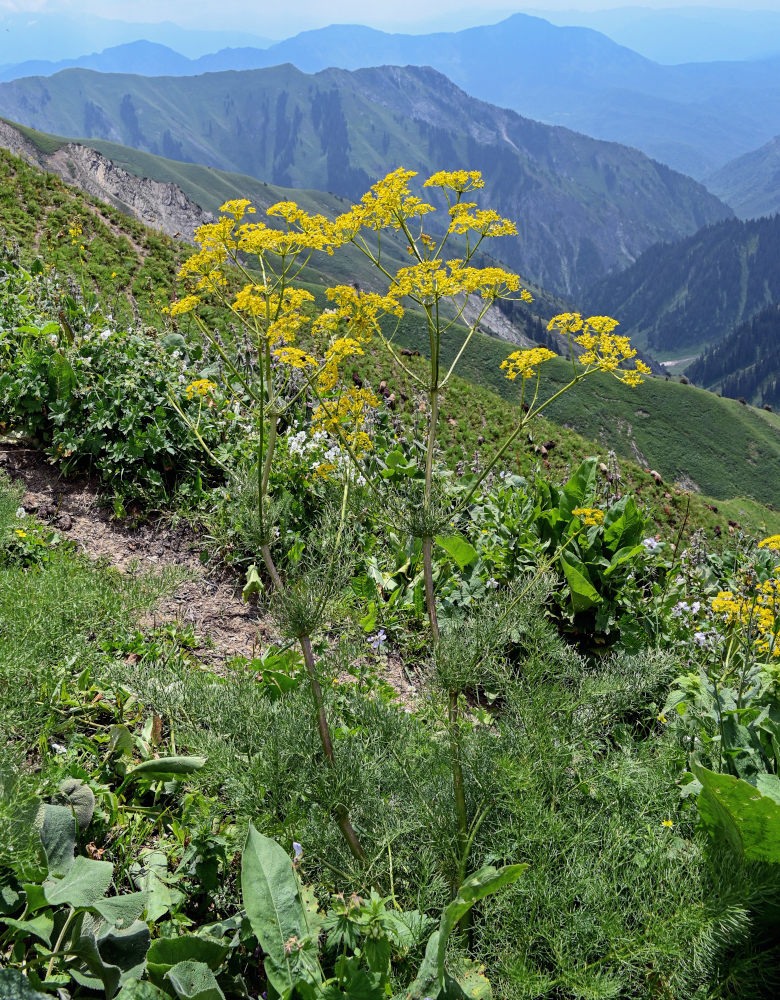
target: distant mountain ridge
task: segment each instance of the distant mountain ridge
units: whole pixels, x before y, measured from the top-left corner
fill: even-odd
[[[780,407],[780,303],[773,303],[739,326],[686,369],[686,375],[697,384],[734,398],[743,398],[757,405]]]
[[[249,175],[286,187],[314,188],[355,199],[396,164],[428,174],[443,168],[481,169],[486,179],[485,201],[518,224],[518,237],[498,240],[492,252],[520,273],[557,294],[574,296],[605,274],[628,265],[651,244],[684,236],[733,213],[700,185],[633,150],[534,122],[471,98],[431,68],[391,67],[356,71],[330,70],[310,76],[289,65],[263,70],[158,78],[70,69],[49,78],[36,77],[0,84],[0,109],[7,117],[46,132],[79,137],[106,139],[168,157]]]
[[[780,134],[763,146],[732,161],[706,179],[706,184],[709,190],[725,200],[740,218],[755,218],[780,212]]]
[[[652,354],[696,353],[715,344],[766,307],[780,301],[780,215],[756,220],[726,220],[704,228],[694,235],[673,244],[660,244],[649,249],[630,267],[597,283],[585,295],[585,308],[594,313],[606,313],[620,318],[625,333]]]
[[[172,50],[139,42],[67,62],[105,72],[126,71],[173,75],[265,68],[290,63],[308,74],[334,67],[350,70],[386,65],[433,66],[471,95],[549,124],[560,124],[595,137],[630,145],[675,168],[700,179],[737,157],[760,146],[780,132],[780,56],[751,61],[662,66],[586,27],[557,27],[542,18],[517,13],[499,24],[425,35],[390,34],[362,26],[340,25],[305,32],[265,48],[243,47],[226,49],[191,60]],[[33,64],[6,68],[0,79],[32,73],[51,73],[65,64]]]

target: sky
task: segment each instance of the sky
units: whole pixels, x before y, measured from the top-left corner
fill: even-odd
[[[734,8],[740,6],[738,0],[629,0],[534,0],[528,6],[514,5],[503,0],[472,0],[467,3],[450,0],[395,0],[390,4],[368,4],[363,0],[296,0],[289,6],[269,0],[199,0],[38,0],[0,0],[0,14],[66,14],[76,17],[96,16],[134,22],[171,21],[189,28],[241,28],[272,37],[286,37],[298,31],[334,23],[362,23],[387,30],[422,31],[449,29],[455,30],[474,25],[496,22],[519,9],[541,14],[546,10],[598,10],[640,6],[658,9],[683,6]],[[780,0],[747,0],[749,9],[780,10]]]

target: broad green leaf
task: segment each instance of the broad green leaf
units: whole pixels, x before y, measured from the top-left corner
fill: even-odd
[[[132,981],[123,986],[115,1000],[170,1000],[169,995],[163,992],[150,982],[146,981]]]
[[[148,760],[136,766],[128,771],[125,779],[125,783],[138,777],[153,777],[191,774],[201,769],[206,764],[206,758],[193,756],[175,756]]]
[[[91,788],[78,778],[69,778],[60,783],[59,790],[68,800],[68,805],[75,816],[79,829],[84,830],[91,822],[95,807],[95,797]]]
[[[691,767],[703,786],[697,802],[702,824],[715,839],[721,834],[735,851],[749,861],[780,863],[780,804],[771,795],[763,795],[759,789],[745,781],[726,774],[718,774],[695,764]]]
[[[110,742],[110,747],[113,752],[132,752],[134,745],[133,737],[128,727],[121,724],[109,726]]]
[[[619,549],[638,544],[644,532],[645,526],[645,520],[632,496],[626,495],[609,509],[604,518],[604,545],[614,553]]]
[[[514,864],[497,869],[492,866],[483,867],[468,878],[459,889],[458,895],[445,909],[441,919],[437,949],[437,974],[440,987],[445,988],[445,958],[447,945],[451,932],[465,913],[477,902],[504,887],[515,883],[522,875],[527,868],[528,864]]]
[[[172,967],[166,977],[175,991],[180,1000],[225,1000],[224,995],[215,978],[213,973],[205,963],[196,961],[183,961]]]
[[[459,535],[452,535],[450,536],[436,536],[435,542],[448,553],[456,562],[461,570],[464,569],[477,559],[477,551],[466,539]]]
[[[54,920],[45,913],[31,919],[25,920],[19,920],[8,918],[3,918],[3,926],[16,930],[27,936],[31,935],[44,942],[47,946],[51,947],[51,936],[54,926]]]
[[[610,576],[619,566],[628,561],[632,560],[643,551],[643,545],[637,545],[633,546],[625,546],[617,551],[602,574],[606,577]]]
[[[484,966],[470,960],[464,960],[463,967],[458,970],[457,979],[458,985],[469,1000],[492,1000],[493,995],[491,985],[484,973]]]
[[[260,593],[264,590],[264,585],[259,573],[258,568],[256,564],[251,564],[246,571],[246,583],[242,591],[243,602],[247,602],[250,596],[256,593]]]
[[[25,976],[19,970],[5,969],[0,969],[0,997],[4,1000],[51,1000],[51,995],[41,993],[34,989]]]
[[[583,506],[585,500],[589,498],[593,492],[596,480],[597,457],[587,457],[574,472],[564,485],[560,499],[559,507],[569,515],[574,508]]]
[[[301,943],[310,933],[306,912],[301,902],[298,878],[293,869],[291,860],[281,846],[274,841],[262,835],[250,824],[242,858],[241,879],[243,904],[253,931],[266,955],[265,970],[269,982],[280,995],[285,996],[290,994],[299,980],[320,982],[321,976],[318,964],[308,960],[305,951],[286,947],[292,937]],[[301,967],[302,962],[306,964],[305,972]]]
[[[150,979],[159,986],[164,986],[164,977],[173,967],[185,962],[196,961],[206,965],[211,971],[216,971],[230,950],[229,946],[204,937],[187,934],[174,938],[158,938],[152,943],[147,954],[147,966]]]
[[[147,904],[147,893],[143,891],[131,893],[98,900],[91,908],[109,923],[120,929],[130,926],[139,918],[146,908]]]
[[[591,583],[587,576],[587,569],[580,561],[576,565],[571,557],[562,552],[558,556],[571,592],[571,599],[572,607],[575,613],[586,610],[596,604],[600,603],[602,599]]]
[[[49,878],[60,878],[67,874],[74,861],[74,854],[76,842],[76,820],[71,809],[67,807],[49,804],[45,804],[40,807],[35,821],[46,856]]]
[[[44,892],[47,902],[52,905],[59,905],[63,904],[75,907],[91,907],[103,898],[111,885],[114,867],[108,862],[99,861],[77,856],[66,876],[62,879],[44,884]]]

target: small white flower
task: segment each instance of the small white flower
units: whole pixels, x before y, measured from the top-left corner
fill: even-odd
[[[25,507],[21,506],[17,508],[15,516],[20,519],[24,518],[26,516],[26,512]]]
[[[487,588],[494,589],[498,587],[499,583],[494,577],[490,577],[485,585]]]
[[[111,335],[111,331],[109,329],[105,329],[101,332],[100,337],[100,339],[105,341],[105,340],[109,339]]]
[[[701,607],[701,603],[699,601],[695,601],[691,606],[690,611],[694,615],[698,613]]]
[[[652,551],[656,549],[660,543],[653,537],[651,536],[643,539],[642,544],[648,551]]]

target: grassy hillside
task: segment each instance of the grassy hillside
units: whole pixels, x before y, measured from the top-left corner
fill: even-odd
[[[719,498],[752,497],[765,504],[775,504],[780,491],[780,416],[677,382],[650,378],[634,390],[607,376],[594,376],[579,391],[568,394],[551,406],[546,415],[555,422],[599,443],[603,450],[614,449],[619,456],[658,471],[665,479]],[[477,337],[458,368],[467,380],[487,387],[504,399],[518,402],[520,386],[505,379],[499,365],[507,353],[507,346],[491,338]],[[541,398],[569,379],[572,367],[562,359],[550,362],[543,367]],[[409,326],[401,331],[402,341],[423,351],[424,343]]]
[[[681,501],[673,490],[671,501],[640,468],[645,464],[658,470],[669,481],[688,478],[713,497],[751,497],[773,504],[780,484],[778,418],[676,383],[651,380],[634,392],[612,380],[592,383],[550,412],[558,423],[540,422],[535,432],[536,442],[555,440],[548,459],[557,475],[597,448],[604,458],[611,447],[624,459],[627,481],[645,494],[662,522],[674,521]],[[131,319],[134,301],[147,323],[162,324],[160,308],[171,296],[176,268],[189,249],[148,229],[6,153],[0,151],[0,226],[20,243],[28,260],[38,256],[77,277],[111,306],[115,316]],[[478,447],[484,455],[516,418],[517,387],[503,378],[499,365],[512,346],[493,338],[477,336],[462,362],[463,379],[455,381],[446,402],[446,413],[455,422],[444,424],[442,440],[451,462],[470,461]],[[367,360],[367,373],[377,380],[387,378],[403,392],[404,380],[381,353]],[[408,313],[398,333],[399,343],[424,348],[419,319]],[[522,442],[509,459],[527,471],[541,457]],[[773,514],[747,507],[745,521],[752,524],[769,523]],[[705,506],[696,503],[697,517],[712,527],[716,521]],[[566,377],[567,364],[552,362],[553,380]],[[67,231],[76,224],[83,228],[81,239],[75,244]],[[413,396],[409,390],[409,412],[413,410]],[[322,286],[311,287],[321,297]]]
[[[755,218],[780,212],[780,136],[775,136],[768,143],[729,162],[706,179],[706,186],[731,206],[740,218]]]
[[[494,252],[518,272],[562,295],[579,291],[608,272],[625,266],[648,246],[694,232],[704,224],[730,216],[730,210],[699,185],[633,150],[534,122],[469,97],[430,68],[381,68],[356,71],[326,70],[311,77],[288,65],[261,70],[159,78],[68,70],[49,78],[30,78],[0,85],[0,103],[6,115],[27,125],[63,135],[107,139],[167,157],[246,174],[283,186],[325,190],[356,199],[390,167],[401,164],[425,174],[458,167],[482,170],[486,180],[485,202],[518,223],[518,238],[504,238]]]

